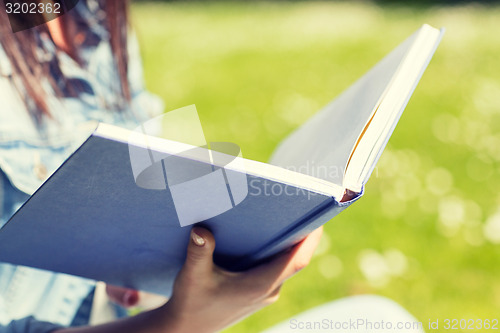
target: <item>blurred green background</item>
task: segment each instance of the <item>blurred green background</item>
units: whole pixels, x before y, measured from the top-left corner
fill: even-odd
[[[491,319],[500,317],[500,208],[499,181],[500,159],[500,7],[480,5],[473,3],[450,6],[385,5],[368,2],[194,2],[154,3],[140,2],[133,5],[133,22],[141,42],[147,86],[153,92],[161,96],[169,110],[196,103],[208,141],[232,141],[240,145],[245,158],[266,161],[279,141],[352,83],[387,53],[424,23],[448,29],[445,36],[406,109],[360,201],[326,225],[324,238],[310,266],[285,284],[278,302],[227,330],[227,332],[256,332],[312,307],[344,296],[367,293],[383,295],[395,300],[426,324],[429,319]]]

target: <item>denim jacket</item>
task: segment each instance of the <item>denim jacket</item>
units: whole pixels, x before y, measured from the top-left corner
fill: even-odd
[[[65,53],[58,54],[61,70],[67,79],[79,81],[79,97],[56,98],[48,93],[47,101],[51,111],[51,117],[45,117],[38,127],[30,117],[23,100],[12,82],[12,67],[0,45],[0,225],[1,227],[10,217],[48,177],[83,141],[95,128],[98,122],[111,123],[122,127],[131,128],[163,111],[163,103],[144,89],[138,46],[134,36],[130,36],[128,44],[129,52],[129,79],[133,101],[119,111],[110,109],[109,105],[113,104],[119,79],[106,30],[100,22],[91,25],[94,42],[84,46],[81,53],[84,64],[83,68]],[[33,316],[37,319],[63,325],[70,325],[83,300],[94,287],[94,282],[86,279],[29,268],[0,263],[0,325],[7,325],[12,320]],[[72,10],[82,20],[96,20],[99,9],[96,0],[82,1]],[[41,35],[41,39],[45,46],[52,47],[53,52],[47,56],[55,56],[56,52],[51,40]]]

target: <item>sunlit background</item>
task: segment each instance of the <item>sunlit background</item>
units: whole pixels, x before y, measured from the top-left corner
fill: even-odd
[[[418,6],[366,2],[175,2],[135,3],[133,7],[133,24],[140,39],[148,88],[163,98],[167,111],[191,104],[196,104],[208,140],[234,142],[240,144],[244,157],[265,162],[279,141],[352,83],[387,53],[424,23],[448,29],[445,36],[406,109],[360,201],[326,225],[324,238],[310,266],[287,283],[283,289],[280,301],[226,331],[231,332],[255,332],[319,304],[350,295],[367,293],[384,295],[398,302],[425,324],[430,319],[499,319],[500,299],[500,197],[499,191],[500,151],[500,6],[474,4]]]

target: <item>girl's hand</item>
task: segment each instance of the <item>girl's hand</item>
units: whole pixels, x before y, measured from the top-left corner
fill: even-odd
[[[191,232],[191,240],[188,247],[186,261],[175,282],[172,297],[163,307],[157,310],[165,311],[171,329],[176,332],[215,332],[235,323],[259,309],[274,302],[278,299],[280,289],[284,281],[302,269],[307,266],[319,242],[322,232],[322,228],[317,229],[301,242],[288,251],[279,255],[270,261],[244,272],[234,273],[223,270],[214,265],[213,258],[215,243],[213,236],[208,230],[195,226]]]
[[[244,272],[234,273],[223,270],[213,264],[213,253],[215,246],[215,241],[211,233],[206,229],[195,227],[191,233],[191,240],[188,246],[186,261],[177,278],[174,285],[173,295],[169,301],[159,308],[106,324],[90,327],[80,327],[57,330],[57,333],[188,333],[196,332],[201,333],[216,332],[240,320],[261,308],[276,301],[279,295],[280,288],[284,281],[305,267],[309,262],[319,242],[322,232],[321,228],[312,233],[308,237],[288,251],[277,256],[270,261]]]

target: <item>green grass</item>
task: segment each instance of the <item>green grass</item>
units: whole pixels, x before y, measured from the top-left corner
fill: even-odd
[[[245,158],[266,161],[278,142],[320,108],[352,83],[388,52],[423,23],[447,27],[446,35],[406,109],[369,183],[364,198],[328,224],[321,248],[308,268],[285,284],[280,301],[227,330],[231,332],[255,332],[319,304],[352,294],[373,293],[394,299],[425,323],[430,319],[500,318],[500,247],[490,240],[500,233],[499,196],[500,145],[500,8],[479,6],[419,8],[415,7],[379,7],[370,3],[283,2],[282,3],[176,3],[134,4],[133,17],[142,47],[147,87],[166,101],[166,111],[196,103],[208,141],[230,141],[239,144]]]

